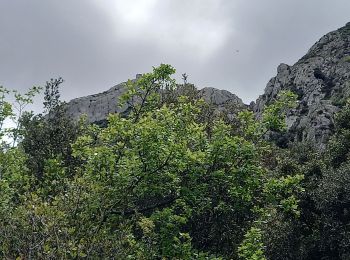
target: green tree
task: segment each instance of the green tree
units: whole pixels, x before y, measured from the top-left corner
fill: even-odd
[[[261,156],[268,147],[266,143],[258,140],[273,126],[273,131],[283,125],[282,106],[280,100],[275,106],[267,109],[262,122],[255,121],[252,114],[244,112],[241,117],[247,119],[243,121],[252,132],[246,136],[233,135],[232,126],[217,118],[209,136],[206,130],[206,123],[201,120],[201,110],[203,101],[188,102],[188,98],[182,97],[176,103],[164,104],[158,94],[162,86],[170,86],[173,82],[169,75],[175,71],[167,65],[162,65],[136,83],[130,82],[124,100],[133,100],[132,112],[128,118],[123,118],[118,115],[110,116],[108,127],[100,130],[92,129],[93,134],[80,137],[74,147],[75,154],[86,162],[83,170],[85,178],[92,178],[94,187],[102,185],[98,190],[103,190],[105,195],[103,201],[99,206],[100,218],[98,227],[108,225],[108,220],[128,216],[134,218],[147,217],[154,226],[153,242],[156,254],[160,256],[181,258],[195,250],[232,257],[236,255],[238,246],[242,242],[245,231],[249,229],[254,221],[261,218],[261,212],[282,208],[285,213],[298,216],[297,200],[293,194],[302,190],[297,185],[303,177],[299,175],[270,179],[260,160]],[[288,100],[295,97],[288,93],[281,94],[281,99]],[[158,219],[164,215],[166,221]]]
[[[69,168],[72,168],[76,162],[72,156],[71,145],[77,137],[79,132],[79,128],[78,124],[70,119],[66,113],[66,104],[60,101],[59,87],[63,82],[62,78],[57,78],[46,82],[44,94],[44,111],[48,114],[44,115],[40,114],[36,115],[31,114],[27,114],[21,119],[21,123],[24,129],[23,134],[23,139],[20,144],[24,151],[28,157],[27,165],[38,179],[42,178],[44,173],[44,169],[48,160],[58,158],[62,161],[62,165]]]
[[[302,190],[299,184],[303,177],[294,171],[280,176],[273,175],[265,165],[264,155],[274,149],[263,137],[267,131],[283,129],[283,103],[278,103],[281,98],[288,105],[295,96],[283,92],[274,107],[268,107],[262,121],[257,121],[251,112],[243,112],[239,115],[240,125],[232,125],[218,116],[212,117],[214,121],[203,120],[204,100],[182,96],[175,99],[164,96],[164,91],[176,91],[177,86],[171,76],[175,71],[171,66],[162,64],[136,81],[128,83],[123,100],[129,103],[132,112],[126,117],[117,114],[109,115],[106,129],[91,125],[76,139],[70,133],[65,120],[55,118],[59,115],[55,107],[53,116],[26,121],[26,131],[21,146],[26,153],[22,160],[44,163],[39,167],[30,165],[16,171],[37,181],[23,192],[17,187],[21,198],[4,218],[3,232],[0,232],[0,251],[3,258],[83,258],[150,259],[234,259],[240,257],[248,259],[265,259],[264,226],[275,212],[288,219],[294,219],[299,217],[298,195]],[[63,159],[65,154],[72,156],[80,163]],[[55,126],[45,124],[50,120],[58,120]],[[56,95],[55,86],[45,93]],[[7,191],[2,197],[4,201],[9,200]],[[72,150],[66,150],[72,141]],[[48,133],[58,134],[56,139]]]
[[[28,105],[33,103],[33,99],[40,91],[40,87],[35,87],[30,88],[27,92],[23,94],[17,91],[18,90],[10,91],[0,85],[0,139],[2,143],[2,148],[7,148],[10,146],[14,147],[22,136],[23,128],[21,119],[28,111],[25,110]],[[8,126],[4,125],[7,123]]]

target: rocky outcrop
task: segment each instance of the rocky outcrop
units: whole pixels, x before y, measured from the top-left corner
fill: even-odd
[[[67,103],[67,112],[69,116],[75,120],[77,120],[81,115],[86,114],[89,122],[99,123],[105,121],[107,117],[110,113],[127,113],[128,109],[128,105],[120,106],[119,100],[125,89],[125,83],[121,83],[104,92],[97,94],[74,99]],[[236,109],[241,109],[246,107],[240,98],[226,90],[220,90],[208,87],[198,90],[198,96],[202,98],[209,103],[213,104],[218,111],[226,111],[230,112]],[[139,73],[136,78],[140,76]]]
[[[240,98],[230,92],[226,90],[220,90],[215,88],[207,87],[200,90],[199,91],[199,96],[200,96],[207,102],[217,106],[220,107],[231,104],[231,105],[235,105],[239,107],[244,106],[245,106]]]
[[[287,117],[288,133],[282,137],[284,143],[298,141],[304,142],[309,141],[314,142],[322,147],[332,132],[334,125],[334,115],[342,106],[350,95],[350,22],[347,25],[322,37],[317,43],[312,46],[305,56],[292,66],[285,64],[280,64],[277,69],[277,75],[269,81],[263,94],[249,106],[259,117],[263,110],[264,106],[273,102],[280,90],[290,90],[298,95],[298,103],[297,108],[289,111]],[[98,122],[105,121],[109,113],[127,113],[128,109],[126,105],[122,107],[118,106],[120,96],[125,91],[123,82],[102,93],[85,97],[74,99],[67,104],[68,114],[75,119],[83,114],[87,114],[89,122]],[[220,90],[213,88],[203,88],[197,92],[205,100],[213,105],[217,111],[225,111],[229,116],[242,109],[247,108],[237,96],[225,90]]]
[[[332,132],[334,125],[334,115],[341,107],[350,95],[350,22],[347,25],[322,37],[317,43],[312,46],[308,53],[292,66],[285,64],[280,64],[277,69],[277,75],[268,82],[264,92],[252,106],[255,112],[260,115],[265,105],[271,103],[275,98],[278,92],[283,89],[290,90],[298,95],[298,105],[296,109],[289,111],[287,118],[289,141],[311,141],[323,146]]]
[[[104,92],[74,99],[67,103],[67,113],[72,119],[77,120],[81,115],[86,114],[88,122],[98,122],[106,120],[107,116],[111,113],[122,113],[127,110],[127,106],[125,105],[121,107],[119,105],[119,99],[125,90],[124,83],[122,83],[115,86]]]

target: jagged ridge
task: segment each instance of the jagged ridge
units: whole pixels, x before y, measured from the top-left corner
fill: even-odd
[[[288,136],[283,136],[289,141],[311,141],[323,147],[333,130],[334,124],[334,115],[345,102],[350,95],[350,22],[343,27],[325,35],[316,43],[311,47],[307,54],[292,66],[284,64],[279,65],[277,71],[277,76],[272,78],[268,83],[263,94],[257,100],[252,106],[255,112],[260,115],[264,105],[271,103],[279,91],[283,89],[291,90],[297,94],[299,102],[297,108],[289,112],[287,118],[287,122],[289,129]]]
[[[307,54],[292,66],[281,63],[277,69],[277,75],[268,82],[263,94],[249,106],[260,116],[264,106],[272,102],[280,90],[288,89],[298,94],[298,107],[290,111],[287,116],[288,134],[281,137],[284,143],[299,141],[311,141],[323,146],[332,132],[334,125],[334,115],[341,107],[350,95],[350,22],[343,27],[325,35],[311,47]],[[127,106],[119,107],[118,102],[120,96],[124,91],[124,83],[121,83],[102,93],[74,99],[68,103],[68,113],[74,120],[82,114],[87,114],[89,122],[98,122],[106,119],[109,113],[122,113],[127,110]],[[198,93],[208,102],[212,102],[220,111],[231,104],[242,109],[246,108],[241,99],[228,91],[211,88],[202,88]]]
[[[70,101],[67,106],[68,115],[74,119],[79,118],[82,114],[86,114],[89,121],[92,122],[100,122],[105,120],[110,113],[125,113],[128,109],[127,104],[121,107],[118,105],[120,96],[125,92],[125,82],[117,85],[104,92],[98,94],[77,98]],[[198,95],[206,101],[215,105],[218,110],[222,110],[230,106],[241,108],[246,107],[240,98],[226,90],[223,90],[208,87],[198,90]],[[135,77],[138,78],[139,74]]]

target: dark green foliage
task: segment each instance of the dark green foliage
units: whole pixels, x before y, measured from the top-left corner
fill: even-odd
[[[339,114],[337,114],[335,124],[335,134],[328,144],[327,156],[327,160],[328,160],[331,166],[336,167],[340,166],[342,163],[347,162],[350,150],[350,105],[348,102]]]
[[[287,109],[293,106],[296,96],[288,92],[281,92],[274,103],[267,107],[261,121],[257,120],[251,111],[243,111],[238,114],[236,123],[232,124],[200,99],[196,90],[185,82],[180,88],[170,76],[176,71],[169,65],[162,65],[135,81],[129,81],[123,100],[131,105],[129,115],[110,115],[106,127],[102,128],[95,125],[85,126],[83,131],[66,116],[64,105],[59,100],[59,87],[61,79],[48,81],[45,92],[46,116],[28,114],[20,120],[24,128],[23,140],[18,146],[0,154],[0,250],[0,257],[7,259],[81,259],[247,259],[262,260],[273,254],[278,247],[288,245],[285,234],[278,235],[278,229],[271,233],[276,240],[268,239],[270,223],[292,235],[288,223],[297,223],[302,214],[298,205],[303,193],[301,169],[295,162],[283,157],[270,158],[278,154],[274,145],[268,143],[263,137],[271,130],[283,132],[285,128],[284,118]],[[296,246],[287,248],[286,254]]]
[[[25,114],[21,119],[21,123],[25,129],[23,133],[23,139],[20,145],[28,156],[27,164],[29,168],[38,179],[43,177],[46,162],[50,159],[60,158],[62,161],[62,166],[73,168],[77,161],[72,156],[71,144],[75,141],[79,132],[79,126],[66,115],[65,104],[60,101],[59,85],[64,81],[60,78],[46,83],[44,97],[44,108],[47,113],[44,117],[42,114],[34,115],[30,113]]]
[[[300,219],[286,220],[281,214],[276,214],[272,221],[266,225],[267,241],[267,248],[266,253],[269,259],[350,259],[350,235],[349,231],[350,219],[350,165],[349,160],[350,142],[350,127],[349,123],[350,115],[350,108],[347,104],[336,116],[335,133],[329,142],[325,151],[318,153],[308,144],[301,144],[294,147],[289,152],[282,155],[284,160],[274,171],[278,175],[292,171],[302,172],[305,177],[303,183],[305,190],[300,197]]]
[[[57,107],[59,107],[62,103],[60,100],[59,86],[63,83],[63,79],[61,77],[57,79],[50,79],[52,80],[46,82],[44,96],[44,112],[47,113],[51,113],[55,111]]]

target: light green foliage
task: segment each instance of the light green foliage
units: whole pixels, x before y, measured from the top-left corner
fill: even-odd
[[[297,96],[290,91],[281,91],[277,96],[276,100],[270,105],[264,108],[263,112],[261,116],[261,120],[257,120],[256,116],[253,112],[248,110],[242,111],[238,113],[238,118],[240,122],[240,129],[239,133],[244,137],[254,142],[255,143],[260,142],[264,142],[262,138],[270,131],[275,131],[282,132],[286,130],[286,121],[285,123],[286,114],[289,110],[295,107],[296,105]]]
[[[347,56],[343,58],[344,62],[346,62],[350,63],[350,56]]]
[[[249,260],[266,260],[265,256],[264,255],[264,246],[262,240],[262,231],[257,228],[253,227],[244,235],[244,240],[238,250],[240,258],[242,259]]]
[[[7,99],[10,92],[10,91],[5,88],[2,86],[0,86],[0,137],[2,138],[5,134],[4,128],[4,124],[6,119],[12,116],[14,116],[13,109],[11,104]]]
[[[272,178],[265,184],[264,191],[266,195],[267,201],[277,204],[281,209],[287,213],[291,213],[297,216],[301,215],[298,209],[298,200],[295,196],[295,194],[300,194],[305,190],[299,186],[304,177],[302,174],[297,174],[292,176],[289,175],[278,178]]]
[[[16,90],[10,91],[0,85],[0,139],[2,142],[2,148],[9,147],[8,140],[11,140],[12,146],[13,148],[17,143],[18,139],[20,139],[22,135],[23,129],[21,122],[21,119],[24,113],[26,112],[25,109],[28,105],[33,103],[33,98],[40,92],[41,88],[35,86],[29,89],[26,93],[22,94]],[[5,127],[6,120],[11,120],[14,126],[9,127]],[[13,94],[14,101],[10,101],[11,97],[11,94]],[[2,139],[6,137],[7,140]]]
[[[274,119],[273,115],[280,117],[284,113],[281,100],[266,112],[267,116],[262,123],[256,121],[249,112],[243,112],[241,117],[246,129],[250,129],[246,138],[234,135],[231,126],[219,120],[214,122],[210,135],[205,131],[206,125],[201,120],[201,101],[191,103],[184,97],[179,99],[176,104],[167,104],[159,107],[160,98],[156,98],[159,88],[155,89],[149,82],[157,82],[161,79],[170,79],[168,75],[162,76],[157,69],[153,74],[147,74],[142,91],[137,92],[134,84],[129,85],[128,93],[124,98],[131,99],[134,92],[140,98],[134,107],[133,113],[126,119],[116,115],[110,116],[108,127],[97,134],[94,130],[92,135],[80,137],[74,147],[75,154],[86,160],[85,173],[94,180],[94,185],[104,185],[99,189],[104,190],[104,211],[107,216],[145,214],[151,218],[157,234],[152,237],[160,255],[170,257],[188,257],[193,246],[201,248],[205,238],[208,250],[220,249],[223,254],[234,255],[235,251],[224,251],[227,245],[234,246],[241,241],[243,234],[234,229],[236,225],[249,226],[249,220],[261,217],[253,212],[254,207],[274,207],[297,211],[296,202],[291,200],[293,193],[291,189],[298,185],[299,177],[277,180],[280,191],[272,192],[272,183],[268,191],[263,188],[271,181],[259,161],[261,151],[268,148],[260,147],[248,138],[254,134],[256,139],[261,136],[270,125],[268,119]],[[274,131],[283,124],[275,120]],[[205,218],[213,219],[205,225],[201,223]],[[294,97],[286,92],[287,97],[282,100],[289,100]],[[229,224],[222,230],[221,221]],[[162,70],[162,73],[171,73],[171,70]],[[184,231],[191,226],[189,234]]]
[[[276,131],[286,130],[286,125],[285,120],[286,112],[296,106],[297,95],[293,93],[290,91],[280,91],[275,101],[272,105],[267,106],[264,110],[262,118],[262,122],[264,127],[269,130]]]
[[[253,112],[248,110],[243,110],[245,111],[239,112],[238,116],[240,123],[240,134],[243,136],[247,139],[252,139],[250,140],[258,141],[261,137],[265,129],[262,129],[262,126],[260,122],[256,120],[255,116]]]
[[[25,112],[26,112],[25,109],[28,105],[33,103],[33,98],[41,91],[41,87],[37,87],[35,86],[31,88],[26,92],[27,93],[22,94],[17,91],[13,91],[15,99],[15,101],[13,104],[13,108],[14,108],[16,112],[11,116],[12,120],[15,125],[15,127],[9,130],[12,134],[12,146],[15,146],[20,138],[23,136],[23,131],[24,131],[21,120]]]
[[[141,114],[159,107],[164,104],[166,98],[169,99],[176,87],[176,81],[169,76],[175,73],[175,69],[171,66],[166,64],[162,64],[158,67],[154,67],[152,73],[147,73],[135,81],[129,80],[126,84],[127,91],[124,94],[121,99],[121,106],[127,103],[130,108],[131,108],[133,115],[135,121],[138,120]]]
[[[12,168],[28,177],[20,181],[29,184],[28,189],[11,185],[9,176],[3,186],[2,201],[9,207],[12,195],[19,191],[20,197],[3,218],[6,224],[2,226],[4,232],[0,232],[0,256],[6,258],[56,258],[173,259],[235,259],[239,255],[244,259],[264,259],[263,230],[259,227],[269,219],[269,212],[285,212],[287,217],[294,218],[298,211],[296,196],[300,190],[301,175],[275,176],[269,173],[262,160],[263,154],[272,149],[266,141],[260,141],[267,130],[280,130],[283,126],[284,101],[289,106],[293,97],[288,92],[267,109],[262,121],[257,121],[250,112],[241,112],[240,117],[241,126],[233,126],[218,117],[212,117],[213,120],[203,120],[204,100],[188,97],[170,98],[163,93],[173,94],[176,86],[171,76],[175,71],[170,65],[162,65],[134,82],[129,81],[123,100],[131,105],[131,113],[126,117],[116,114],[110,115],[106,129],[91,125],[75,140],[68,130],[46,125],[41,118],[27,120],[26,136],[21,144],[27,154],[20,158],[24,160],[29,156],[29,162],[43,162],[37,167]],[[52,129],[56,129],[60,139],[49,140],[40,146],[40,140],[49,138]],[[71,159],[63,157],[64,151],[68,151],[67,142],[73,141]],[[57,127],[67,126],[65,119],[59,117]],[[51,120],[60,115],[55,109]],[[53,88],[50,95],[56,96],[57,92]]]

